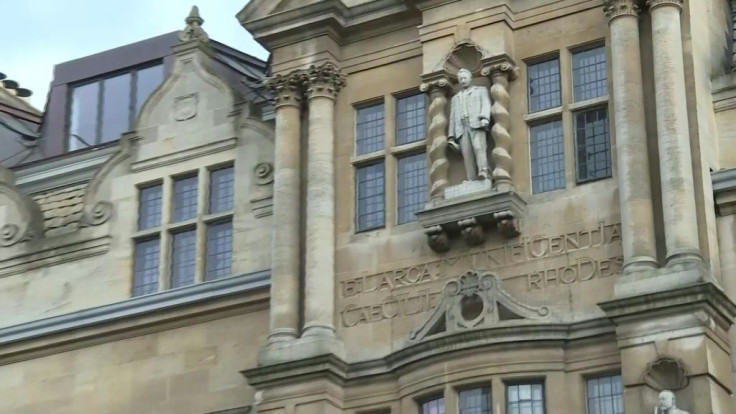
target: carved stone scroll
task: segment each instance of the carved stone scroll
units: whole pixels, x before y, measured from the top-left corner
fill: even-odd
[[[90,181],[84,196],[83,205],[83,215],[80,222],[83,226],[95,226],[100,225],[108,221],[113,212],[113,204],[108,200],[111,195],[109,179],[110,181],[110,173],[130,158],[134,139],[131,135],[123,135],[119,142],[119,150],[109,159],[105,163],[95,174]]]
[[[10,203],[8,211],[9,216],[12,222],[4,224],[0,227],[0,246],[7,247],[27,240],[43,238],[44,234],[43,224],[44,222],[43,215],[36,201],[26,194],[22,192],[16,187],[13,172],[3,167],[0,167],[0,196],[4,196]]]
[[[490,90],[492,101],[491,114],[494,123],[491,130],[491,135],[495,145],[491,154],[494,164],[492,175],[495,187],[500,190],[509,190],[513,188],[511,177],[513,160],[511,154],[513,141],[509,131],[511,123],[509,112],[510,98],[508,91],[509,80],[516,79],[517,71],[512,60],[504,55],[499,58],[491,58],[481,72],[485,76],[490,76],[492,83]]]
[[[430,99],[429,111],[430,123],[428,130],[428,145],[430,192],[429,197],[430,202],[437,201],[444,198],[444,191],[448,184],[448,175],[449,165],[446,154],[447,143],[448,139],[446,134],[448,121],[446,113],[447,95],[451,88],[449,80],[445,77],[441,77],[424,83],[420,86],[421,91],[429,93]]]
[[[459,277],[446,283],[442,295],[441,301],[427,320],[417,329],[411,332],[409,341],[416,342],[432,336],[461,330],[493,327],[505,321],[530,319],[535,320],[540,320],[548,318],[550,314],[548,307],[532,307],[519,302],[502,288],[500,280],[495,274],[487,271],[469,271]]]

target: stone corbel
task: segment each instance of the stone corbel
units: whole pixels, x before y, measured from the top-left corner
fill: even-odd
[[[461,220],[457,223],[461,229],[461,234],[466,243],[470,246],[475,246],[481,244],[485,241],[485,237],[483,233],[483,229],[477,221],[476,218],[472,217],[467,219]]]
[[[95,226],[103,224],[109,220],[113,212],[113,203],[109,201],[111,194],[111,186],[112,172],[122,166],[129,164],[133,148],[134,141],[138,139],[133,133],[127,133],[122,136],[119,142],[119,150],[94,174],[87,187],[83,201],[83,215],[79,223],[85,226]]]
[[[518,236],[520,233],[520,221],[515,218],[514,212],[508,210],[492,214],[496,224],[497,228],[501,234],[508,238],[512,238]]]
[[[10,202],[5,217],[10,222],[0,225],[0,246],[5,247],[11,246],[24,241],[35,239],[40,239],[44,237],[44,220],[43,215],[37,203],[28,195],[19,190],[15,185],[15,178],[13,172],[3,167],[0,167],[0,195],[2,195]]]
[[[428,238],[428,244],[434,251],[439,252],[445,252],[450,250],[450,244],[449,237],[445,230],[441,226],[437,225],[426,229],[425,232]]]
[[[420,85],[420,90],[428,94],[430,99],[429,110],[430,125],[428,129],[427,152],[429,159],[429,172],[430,188],[429,197],[430,203],[440,200],[444,197],[444,191],[448,184],[448,175],[449,165],[446,154],[448,138],[446,134],[448,121],[446,110],[448,96],[451,92],[452,87],[448,77],[444,72],[437,72],[423,77],[424,82]]]
[[[509,110],[511,102],[507,84],[518,77],[518,69],[512,59],[505,54],[484,59],[481,74],[490,78],[492,84],[490,90],[492,101],[491,114],[493,121],[493,125],[491,129],[491,135],[495,145],[491,154],[494,164],[492,175],[495,188],[501,191],[507,191],[513,189],[511,173],[513,164],[512,155],[512,149],[513,141],[509,131],[511,124]]]

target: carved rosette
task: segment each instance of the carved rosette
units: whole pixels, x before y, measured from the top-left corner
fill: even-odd
[[[446,154],[447,143],[448,139],[446,134],[448,121],[446,113],[447,95],[451,89],[451,84],[447,78],[442,77],[438,79],[427,82],[421,84],[420,90],[429,94],[430,98],[429,112],[430,122],[428,130],[428,153],[429,159],[430,201],[441,200],[444,196],[444,191],[448,184],[448,175],[449,165]]]
[[[300,107],[301,105],[303,92],[307,77],[303,71],[295,71],[285,75],[276,75],[265,80],[264,85],[271,93],[273,97],[274,106],[277,110],[281,106],[293,106]]]
[[[517,78],[517,69],[510,59],[505,58],[501,61],[493,63],[483,68],[481,73],[485,76],[490,76],[492,83],[490,90],[492,101],[491,113],[494,123],[491,129],[491,135],[495,144],[491,154],[494,164],[492,175],[495,187],[499,189],[507,190],[512,188],[511,175],[513,161],[511,154],[513,141],[509,131],[511,123],[509,111],[510,101],[508,90],[508,81]]]
[[[323,97],[335,99],[338,93],[346,83],[346,77],[331,61],[318,66],[312,65],[306,72],[307,98],[311,99],[319,97]]]
[[[638,18],[640,10],[637,0],[604,0],[604,12],[610,23],[615,18],[623,16],[632,16]]]
[[[665,6],[673,6],[678,8],[681,10],[683,6],[683,0],[647,0],[647,5],[650,11],[656,7]]]

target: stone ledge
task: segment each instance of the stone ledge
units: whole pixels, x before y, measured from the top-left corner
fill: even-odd
[[[429,243],[433,250],[440,252],[449,250],[450,238],[461,235],[469,245],[481,244],[485,239],[485,230],[495,224],[499,231],[508,237],[514,237],[519,234],[519,220],[526,212],[526,201],[513,191],[492,191],[468,194],[464,196],[440,201],[427,206],[425,210],[417,213],[418,222],[424,227],[429,239]]]

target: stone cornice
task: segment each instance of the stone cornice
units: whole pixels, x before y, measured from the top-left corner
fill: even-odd
[[[617,17],[628,16],[638,17],[640,12],[639,0],[604,0],[604,11],[606,16],[609,20],[609,23]]]
[[[572,341],[579,340],[609,342],[615,337],[614,327],[606,317],[578,323],[534,323],[506,322],[490,329],[476,329],[439,336],[406,347],[383,358],[355,363],[350,363],[330,354],[276,364],[260,366],[241,372],[247,377],[249,384],[257,388],[266,387],[277,387],[314,378],[326,378],[343,386],[349,383],[379,376],[397,376],[398,372],[419,363],[425,364],[434,359],[446,358],[448,354],[474,350],[481,352],[497,351],[509,349],[536,349],[554,347],[559,348]]]
[[[711,174],[715,201],[719,215],[727,215],[736,214],[736,169],[729,169],[715,172]]]
[[[267,308],[270,271],[262,271],[189,286],[182,288],[134,298],[121,302],[21,324],[0,329],[0,365],[26,359],[67,351],[110,341],[112,334],[117,339],[127,331],[126,337],[132,337],[153,332],[197,323],[196,318],[207,320],[224,316],[220,313],[242,314],[255,309],[246,305],[257,305]]]

